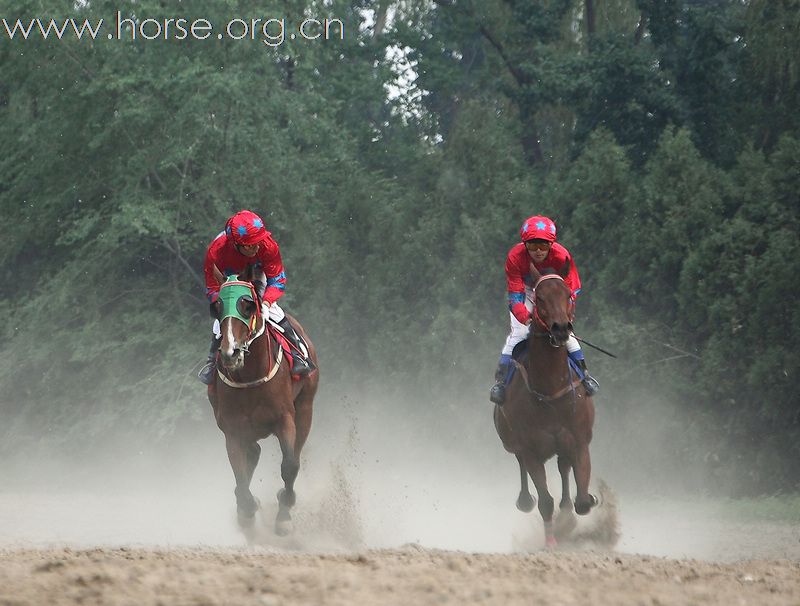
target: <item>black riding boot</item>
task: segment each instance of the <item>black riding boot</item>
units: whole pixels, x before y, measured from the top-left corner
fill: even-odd
[[[299,336],[291,325],[287,317],[285,317],[278,323],[284,334],[294,347],[292,349],[292,359],[293,365],[292,370],[292,374],[300,376],[307,375],[316,368],[310,358],[306,358],[299,352],[305,349],[305,343],[302,342]]]
[[[599,390],[599,384],[594,378],[589,375],[586,365],[585,359],[578,362],[580,368],[584,375],[584,378],[582,382],[586,390],[588,396],[592,396],[596,394]]]
[[[217,352],[219,348],[220,340],[212,333],[211,343],[208,356],[207,362],[203,368],[198,373],[198,377],[202,383],[209,385],[213,384],[215,380],[216,362]]]
[[[502,407],[505,399],[506,381],[508,375],[510,363],[500,363],[495,374],[495,384],[490,391],[490,401]]]

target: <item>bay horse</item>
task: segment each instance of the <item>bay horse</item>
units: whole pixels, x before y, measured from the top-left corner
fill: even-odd
[[[222,336],[219,351],[219,363],[215,381],[207,390],[218,428],[224,433],[228,458],[234,474],[238,519],[241,527],[251,526],[260,504],[250,491],[250,483],[262,450],[258,441],[274,434],[278,439],[282,453],[281,474],[284,486],[277,494],[279,508],[275,522],[275,534],[286,535],[292,531],[290,511],[296,500],[294,484],[299,471],[299,456],[311,429],[313,401],[318,387],[319,377],[316,350],[298,321],[289,316],[290,321],[298,334],[306,341],[309,355],[318,369],[294,382],[290,372],[290,363],[277,340],[268,328],[267,318],[262,314],[259,297],[252,283],[255,271],[251,265],[244,273],[226,280],[216,267],[215,275],[221,285],[217,308]]]
[[[535,502],[528,489],[528,473],[532,479],[538,494],[538,507],[544,522],[546,547],[557,546],[553,521],[554,501],[547,488],[545,462],[556,454],[562,482],[560,509],[571,514],[574,505],[570,497],[569,473],[573,469],[577,489],[574,511],[580,515],[586,515],[599,501],[587,491],[592,470],[589,450],[595,414],[594,403],[568,361],[566,343],[571,333],[574,316],[574,305],[569,288],[563,279],[570,268],[567,264],[560,274],[544,272],[540,274],[531,263],[531,276],[534,282],[534,304],[527,348],[508,387],[504,405],[494,407],[495,427],[505,449],[515,455],[519,464],[521,488],[516,507],[526,513],[532,510]]]

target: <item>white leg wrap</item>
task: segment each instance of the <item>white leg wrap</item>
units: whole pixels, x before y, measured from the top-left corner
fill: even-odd
[[[571,333],[566,343],[567,350],[571,353],[577,351],[581,349],[580,344],[574,336]]]
[[[511,312],[509,312],[510,320],[510,332],[501,353],[504,355],[511,355],[515,346],[520,342],[526,339],[529,333],[529,326],[521,324]],[[530,313],[533,309],[533,293],[532,289],[526,288],[525,295],[525,305]]]

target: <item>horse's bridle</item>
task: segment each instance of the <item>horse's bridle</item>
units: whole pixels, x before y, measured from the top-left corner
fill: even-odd
[[[249,347],[254,341],[264,334],[266,326],[266,320],[262,316],[262,320],[259,328],[250,329],[248,326],[249,332],[247,338],[239,347],[234,347],[234,351],[241,351],[245,354],[249,353]],[[258,321],[256,323],[258,326]]]
[[[248,287],[251,292],[253,301],[258,308],[252,319],[246,321],[240,312],[232,313],[220,319],[220,326],[225,319],[235,319],[244,323],[248,328],[248,335],[243,343],[233,348],[233,352],[242,352],[243,357],[248,354],[250,346],[266,332],[267,320],[260,308],[258,296],[252,284],[244,281],[231,280],[222,285],[221,290],[226,286],[233,286]],[[282,347],[278,346],[278,355],[267,375],[256,380],[244,383],[234,381],[226,376],[221,369],[217,367],[217,374],[226,385],[236,388],[244,388],[257,386],[267,382],[274,377],[282,361],[283,355]],[[269,340],[267,358],[272,361],[272,341]]]
[[[557,279],[564,282],[564,280],[559,274],[546,274],[539,277],[533,287],[533,293],[534,291],[532,318],[544,330],[538,332],[534,330],[533,321],[531,328],[534,337],[548,337],[550,341],[550,345],[554,347],[560,347],[563,346],[556,341],[549,328],[541,317],[538,312],[538,306],[536,300],[536,289],[544,280],[551,279]]]

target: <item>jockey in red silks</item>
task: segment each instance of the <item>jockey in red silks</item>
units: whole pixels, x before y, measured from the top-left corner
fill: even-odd
[[[208,361],[197,375],[204,384],[213,384],[216,367],[216,356],[220,340],[220,323],[216,315],[216,305],[221,285],[215,276],[214,266],[225,276],[237,274],[246,269],[248,265],[255,265],[255,275],[265,279],[254,278],[253,285],[262,302],[263,314],[281,328],[285,337],[294,345],[292,371],[296,375],[306,375],[314,369],[313,362],[299,353],[308,351],[276,301],[284,294],[286,278],[278,245],[265,228],[263,220],[252,211],[242,210],[228,220],[224,229],[210,244],[205,257],[204,270],[207,296],[211,305],[211,314],[215,318]]]
[[[569,270],[564,280],[571,291],[574,301],[581,289],[580,278],[575,264],[568,249],[556,242],[556,227],[553,221],[543,216],[532,216],[526,220],[520,231],[522,242],[512,247],[508,254],[505,267],[507,282],[511,329],[501,354],[495,377],[496,381],[490,392],[490,401],[501,406],[504,402],[506,385],[512,374],[512,360],[511,355],[515,346],[528,337],[534,298],[533,285],[530,274],[530,262],[539,270],[550,269],[560,272],[568,262]],[[589,395],[596,393],[599,388],[597,381],[588,374],[583,352],[575,336],[571,334],[566,345],[569,356],[583,372],[585,386]]]

